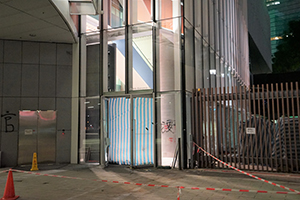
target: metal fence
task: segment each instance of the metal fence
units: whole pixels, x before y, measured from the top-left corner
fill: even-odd
[[[242,87],[211,88],[194,90],[192,101],[192,116],[193,138],[194,142],[218,158],[237,168],[257,171],[300,172],[300,154],[299,117],[300,113],[299,108],[299,89],[298,82],[293,83],[262,85],[252,86],[249,91]],[[195,166],[200,168],[227,168],[222,164],[217,162],[203,152],[194,151],[194,156]]]

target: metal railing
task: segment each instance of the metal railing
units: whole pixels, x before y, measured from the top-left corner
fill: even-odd
[[[252,86],[250,90],[240,87],[235,87],[198,89],[193,91],[192,106],[192,118],[193,136],[194,142],[218,158],[231,165],[241,169],[260,171],[293,172],[300,172],[300,147],[299,124],[299,89],[298,82],[293,83],[262,85]],[[194,152],[194,159],[197,167],[206,168],[227,168],[223,164],[217,163],[210,157],[202,152]]]

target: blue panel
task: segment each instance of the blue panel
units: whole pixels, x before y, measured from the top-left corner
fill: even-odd
[[[113,98],[109,100],[109,134],[110,142],[108,160],[111,162],[121,164],[130,164],[130,137],[129,139],[130,133],[130,127],[128,124],[130,123],[129,119],[130,115],[129,109],[130,105],[130,100],[125,98]]]
[[[152,123],[153,119],[152,108],[152,99],[148,98],[138,98],[134,99],[134,118],[136,121],[135,129],[136,134],[135,137],[136,155],[134,161],[134,165],[138,165],[153,164],[153,130]]]

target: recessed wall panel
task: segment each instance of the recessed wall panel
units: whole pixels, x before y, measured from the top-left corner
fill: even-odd
[[[3,82],[3,65],[4,64],[0,63],[0,96],[2,96],[2,92]],[[1,53],[0,56],[1,58]]]
[[[4,64],[3,73],[5,75],[3,78],[3,96],[20,96],[21,92],[21,64]]]
[[[22,63],[34,64],[38,64],[39,62],[39,43],[33,42],[23,42],[22,47]]]
[[[4,41],[4,62],[7,63],[21,63],[21,44],[23,43],[16,41]]]
[[[67,129],[65,130],[71,129],[71,98],[57,98],[57,118],[57,129]]]
[[[58,66],[57,67],[57,86],[56,84],[57,90],[57,97],[71,97],[72,79],[72,66],[62,65]]]
[[[56,80],[55,82],[56,69],[55,65],[41,65],[40,67],[40,71],[39,90],[39,96],[44,97],[55,97],[55,86]]]
[[[61,130],[57,131],[57,143],[56,147],[57,149],[57,153],[56,162],[59,163],[68,163],[70,162],[70,158],[71,140],[71,131],[64,131]]]
[[[55,98],[39,98],[38,106],[38,110],[55,110]]]
[[[8,133],[2,132],[1,142],[2,160],[2,167],[7,167],[16,166],[17,164],[17,158],[18,152],[17,148],[18,142],[18,132],[14,132]]]
[[[0,112],[2,115],[2,98],[0,98]],[[0,120],[0,128],[2,128],[2,121],[4,120]],[[1,129],[0,132],[1,135],[1,131],[4,129]]]
[[[72,45],[68,44],[58,44],[57,47],[57,64],[60,65],[71,65],[72,63]]]
[[[41,43],[40,46],[40,64],[49,64],[53,65],[56,64],[56,44],[48,43]]]
[[[38,98],[21,98],[21,110],[37,110],[38,108]]]
[[[38,95],[38,82],[39,70],[39,66],[37,65],[28,65],[24,64],[22,67],[22,71],[21,86],[22,87],[21,91],[21,95],[24,96],[37,97]]]
[[[3,55],[3,50],[4,46],[3,48],[4,44],[3,40],[0,40],[0,63],[4,62],[3,61],[3,59],[4,53]]]

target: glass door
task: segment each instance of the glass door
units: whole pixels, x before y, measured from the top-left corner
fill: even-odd
[[[84,102],[82,102],[82,107],[81,114],[83,119],[81,122],[81,126],[84,128],[81,128],[80,139],[80,163],[99,163],[99,159],[100,153],[99,155],[100,135],[99,133],[100,129],[100,106],[99,97],[95,98],[88,98],[84,99]]]

